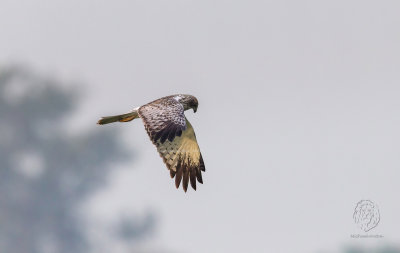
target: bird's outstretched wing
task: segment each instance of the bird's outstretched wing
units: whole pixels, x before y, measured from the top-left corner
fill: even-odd
[[[184,115],[184,107],[178,102],[172,98],[153,102],[143,106],[139,110],[139,114],[143,121],[147,132],[151,140],[156,146],[159,153],[170,172],[171,177],[175,179],[175,184],[177,189],[182,181],[183,188],[186,193],[189,181],[192,187],[196,190],[196,180],[203,184],[201,171],[205,171],[205,166],[195,135],[193,128]]]

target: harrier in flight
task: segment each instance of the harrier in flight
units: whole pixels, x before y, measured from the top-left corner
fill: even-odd
[[[186,193],[189,181],[193,189],[196,190],[196,178],[199,183],[203,183],[201,172],[205,170],[205,166],[196,138],[193,127],[184,115],[184,110],[192,109],[197,112],[198,102],[194,96],[178,94],[161,98],[149,103],[134,109],[129,113],[113,116],[102,117],[97,123],[101,125],[116,122],[129,122],[136,118],[142,118],[146,130],[151,140],[156,147],[159,153],[170,172],[171,178],[175,178],[175,184],[178,189],[181,182]]]

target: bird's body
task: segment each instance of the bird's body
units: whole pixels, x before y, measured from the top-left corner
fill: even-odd
[[[182,181],[183,188],[186,193],[189,181],[193,189],[196,189],[196,181],[203,183],[201,172],[205,170],[205,166],[196,138],[192,125],[186,118],[184,114],[184,110],[192,109],[197,112],[198,102],[194,96],[178,94],[161,98],[134,109],[129,113],[113,116],[103,117],[97,123],[101,125],[116,122],[127,122],[137,118],[142,118],[146,130],[151,140],[156,147],[159,153],[170,172],[171,177],[175,179],[175,184],[177,189]]]

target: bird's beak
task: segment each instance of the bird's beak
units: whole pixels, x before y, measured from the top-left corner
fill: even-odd
[[[197,107],[193,108],[194,113],[196,113],[197,109]]]

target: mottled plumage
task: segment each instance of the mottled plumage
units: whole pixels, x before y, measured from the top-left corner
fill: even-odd
[[[98,124],[105,124],[118,121],[123,122],[130,121],[138,117],[142,118],[146,130],[148,134],[170,172],[171,177],[175,179],[175,184],[178,189],[181,182],[184,190],[186,193],[189,182],[196,191],[196,181],[203,183],[201,172],[205,170],[205,166],[196,138],[194,131],[192,126],[185,116],[184,111],[190,109],[197,110],[198,102],[194,96],[188,95],[173,95],[165,97],[159,99],[137,108],[129,113],[120,115],[105,117],[99,120]]]

